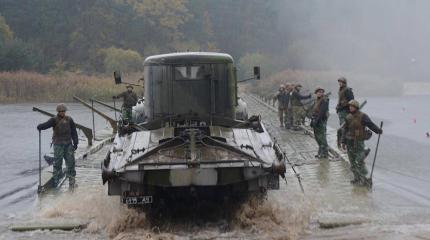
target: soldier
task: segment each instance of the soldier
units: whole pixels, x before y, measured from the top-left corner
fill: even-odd
[[[340,124],[341,126],[345,121],[347,114],[348,116],[349,111],[348,102],[354,99],[354,95],[351,88],[347,87],[347,82],[346,78],[342,77],[338,79],[339,86],[338,99],[338,103],[336,107],[336,111],[338,115]]]
[[[366,168],[364,160],[368,153],[365,149],[364,140],[369,140],[371,133],[366,127],[370,129],[374,132],[378,134],[382,134],[382,129],[375,125],[367,115],[359,110],[359,104],[357,100],[352,100],[348,103],[349,105],[349,113],[346,118],[342,133],[342,148],[347,150],[348,156],[351,166],[351,171],[353,172],[354,178],[350,183],[362,185],[366,183],[366,176],[368,172]]]
[[[292,107],[293,117],[293,129],[296,130],[300,130],[300,126],[305,113],[305,110],[303,104],[300,100],[311,98],[311,94],[304,96],[300,94],[300,91],[302,87],[302,85],[298,84],[292,89],[292,91],[290,95],[290,102]]]
[[[316,98],[317,96],[313,109],[311,127],[313,128],[314,132],[315,139],[319,147],[318,154],[314,157],[321,158],[328,158],[328,147],[326,135],[326,129],[329,111],[329,102],[328,98],[324,94],[325,90],[319,87],[315,90]]]
[[[285,86],[281,84],[279,88],[278,92],[274,97],[273,101],[276,102],[277,100],[278,104],[278,114],[280,123],[280,127],[284,127],[284,115],[286,110],[287,100],[287,96],[285,90]]]
[[[285,127],[288,129],[290,129],[293,124],[293,116],[292,111],[291,100],[290,102],[293,86],[293,85],[289,83],[288,82],[285,86],[286,98],[286,108],[284,116]]]
[[[123,98],[122,112],[122,116],[124,120],[126,120],[131,121],[132,117],[132,107],[136,105],[137,103],[138,98],[136,94],[136,93],[133,92],[133,86],[131,85],[129,85],[125,88],[127,88],[127,91],[125,91],[116,96],[113,96],[114,99]]]
[[[73,120],[70,116],[66,116],[67,107],[63,104],[59,104],[56,109],[57,113],[57,116],[50,118],[47,122],[39,124],[36,128],[40,131],[53,127],[53,134],[52,141],[54,149],[54,157],[55,159],[53,169],[53,186],[55,187],[58,185],[61,175],[63,159],[65,160],[67,169],[66,174],[69,179],[69,187],[72,191],[76,185],[75,182],[76,171],[75,170],[75,163],[74,152],[77,148],[78,144],[78,137],[75,124]]]

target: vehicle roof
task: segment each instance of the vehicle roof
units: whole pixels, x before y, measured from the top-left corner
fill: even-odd
[[[143,65],[173,64],[177,64],[198,63],[234,63],[233,59],[230,55],[225,53],[205,52],[179,52],[177,53],[173,53],[157,55],[154,55],[146,58]]]

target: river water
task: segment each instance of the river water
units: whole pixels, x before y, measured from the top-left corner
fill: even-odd
[[[192,220],[184,223],[175,222],[160,229],[149,226],[145,215],[124,207],[119,202],[118,198],[106,196],[106,188],[102,185],[98,167],[108,148],[106,147],[96,154],[84,160],[77,160],[77,173],[81,176],[78,189],[73,193],[69,193],[65,190],[40,198],[36,195],[38,167],[38,135],[35,125],[49,118],[30,110],[33,104],[0,105],[0,149],[2,153],[0,173],[0,239],[56,239],[60,238],[73,239],[103,239],[107,238],[128,239],[307,239],[429,239],[430,233],[430,138],[425,135],[430,129],[430,96],[370,98],[364,110],[376,123],[384,120],[384,132],[382,136],[374,176],[374,190],[370,192],[350,188],[348,165],[342,161],[333,161],[300,166],[307,194],[303,198],[299,189],[290,183],[296,181],[291,175],[288,179],[289,186],[282,185],[281,190],[270,193],[266,202],[261,204],[251,201],[241,206],[230,220],[221,219],[205,222]],[[81,232],[45,231],[18,233],[10,232],[7,227],[13,223],[41,221],[59,221],[58,219],[88,222],[87,228]],[[320,215],[334,215],[345,214],[356,219],[364,217],[366,223],[329,230],[319,229],[317,223]],[[77,122],[88,127],[92,126],[91,111],[77,104],[69,104],[69,113]],[[49,146],[51,135],[51,130],[42,133],[42,153],[48,154],[52,151]],[[96,116],[96,135],[106,130],[106,121]],[[366,162],[370,166],[376,142],[376,136],[366,143],[373,150]],[[43,109],[54,113],[55,104],[38,104]],[[329,126],[338,127],[336,114],[331,114]],[[276,115],[267,115],[268,120],[276,123]],[[82,143],[80,151],[86,148]]]

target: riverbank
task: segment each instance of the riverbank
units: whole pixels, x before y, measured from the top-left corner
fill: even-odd
[[[91,76],[75,73],[68,72],[61,74],[42,74],[31,72],[19,71],[17,72],[0,72],[0,104],[11,103],[38,102],[72,102],[74,94],[85,99],[93,97],[102,100],[111,99],[112,96],[124,90],[124,85],[115,85],[113,77],[103,76]],[[126,78],[131,82],[136,78],[131,76]]]

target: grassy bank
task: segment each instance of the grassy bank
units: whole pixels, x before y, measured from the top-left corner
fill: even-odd
[[[102,76],[89,76],[73,73],[65,73],[61,75],[48,75],[30,72],[19,71],[21,72],[0,72],[0,103],[38,102],[72,102],[74,95],[87,99],[94,97],[98,99],[105,100],[111,99],[111,96],[125,90],[124,85],[115,85],[112,77]]]
[[[332,96],[337,97],[338,86],[337,79],[341,76],[348,78],[348,85],[352,87],[356,96],[378,96],[382,95],[387,96],[393,95],[394,96],[402,94],[403,86],[400,79],[393,78],[376,75],[362,74],[328,71],[307,71],[285,70],[263,80],[252,83],[249,83],[243,86],[243,90],[252,92],[259,95],[268,96],[273,95],[278,89],[280,84],[289,83],[299,83],[303,85],[304,89],[308,89],[312,91],[318,86],[326,89],[326,92],[332,92]]]

